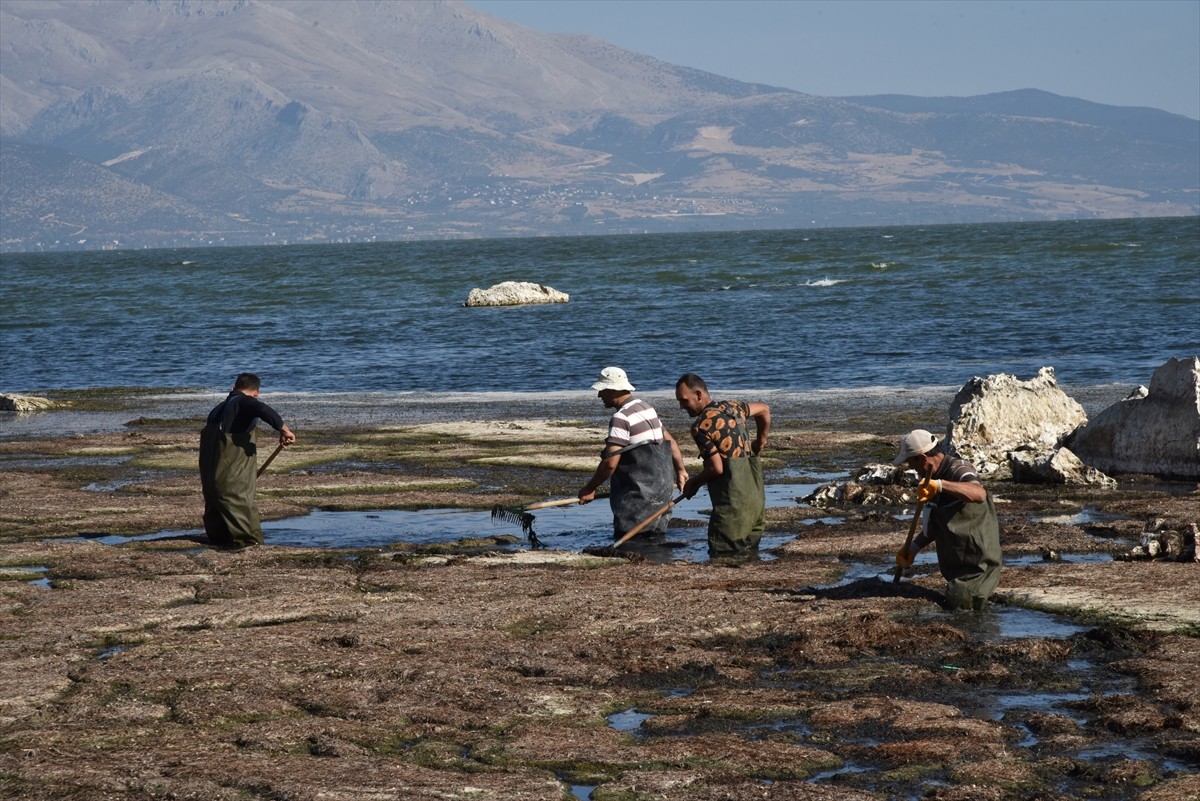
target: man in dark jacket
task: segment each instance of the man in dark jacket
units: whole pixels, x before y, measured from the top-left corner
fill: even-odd
[[[238,548],[262,544],[263,538],[255,496],[257,464],[256,425],[259,418],[279,432],[280,446],[292,445],[297,439],[279,413],[259,399],[260,378],[251,372],[237,375],[234,387],[225,400],[213,408],[201,433],[199,463],[205,507],[204,526],[211,544],[219,547]]]
[[[915,471],[924,477],[918,487],[918,500],[924,502],[928,515],[923,532],[897,554],[897,563],[902,566],[912,565],[917,553],[932,541],[936,543],[939,570],[947,582],[946,605],[953,609],[983,609],[998,583],[1002,561],[997,514],[992,497],[982,485],[971,462],[951,456],[937,448],[938,441],[929,431],[917,429],[904,436],[894,463]]]

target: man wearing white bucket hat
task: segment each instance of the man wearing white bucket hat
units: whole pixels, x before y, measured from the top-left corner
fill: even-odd
[[[999,536],[999,525],[992,497],[982,485],[972,464],[962,459],[953,457],[937,448],[938,440],[928,430],[916,429],[903,436],[894,462],[925,476],[918,486],[917,500],[924,503],[927,513],[924,530],[896,555],[897,563],[902,567],[912,564],[917,553],[932,541],[936,543],[939,570],[947,581],[946,604],[953,609],[982,609],[992,594],[999,580],[1002,557]]]
[[[596,490],[606,481],[610,482],[610,504],[614,517],[614,540],[620,538],[672,499],[673,487],[682,487],[688,478],[681,452],[674,438],[663,427],[655,410],[645,401],[633,396],[635,389],[622,368],[612,366],[602,369],[599,380],[591,385],[606,408],[614,409],[598,466],[592,477],[578,493],[580,502],[586,504],[594,499]],[[670,517],[668,512],[655,520],[637,536],[665,533]]]

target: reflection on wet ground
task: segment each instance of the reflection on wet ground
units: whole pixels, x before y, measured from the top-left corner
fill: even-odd
[[[935,612],[917,616],[919,620],[946,622],[970,634],[972,638],[981,642],[997,642],[1007,639],[1039,638],[1048,639],[1065,639],[1087,631],[1088,627],[1076,624],[1066,617],[1023,608],[991,604],[984,613],[964,612],[947,613]]]
[[[1120,515],[1102,512],[1094,507],[1084,506],[1079,512],[1068,515],[1063,514],[1032,517],[1032,521],[1062,525],[1081,526],[1095,523],[1110,522],[1121,519]]]
[[[608,725],[617,731],[635,734],[639,733],[643,723],[654,715],[640,713],[631,708],[611,714],[607,717]]]
[[[583,801],[588,801],[592,798],[592,794],[598,785],[570,785],[570,789],[573,798]]]
[[[48,567],[43,565],[0,566],[0,579],[9,580],[19,580],[23,579],[30,585],[47,589],[51,588],[50,580],[44,576],[48,571]]]
[[[41,456],[25,454],[0,454],[0,469],[9,471],[24,470],[74,469],[82,467],[116,467],[128,462],[132,457],[127,454],[108,454],[89,456],[74,454],[63,456]]]
[[[304,517],[263,523],[266,544],[311,547],[384,547],[397,543],[424,545],[451,542],[465,537],[518,536],[522,541],[513,547],[528,547],[519,525],[493,519],[489,510],[431,509],[423,510],[391,510],[375,512],[314,512]],[[612,513],[606,501],[536,510],[533,527],[542,548],[574,551],[611,546]],[[634,539],[620,549],[658,563],[679,560],[698,562],[707,560],[706,519],[707,499],[700,496],[680,503],[672,511],[672,523],[664,536]],[[813,485],[779,484],[767,486],[767,506],[790,506]],[[766,551],[793,539],[795,535],[766,532],[759,549]],[[769,554],[761,553],[763,559],[775,558]]]
[[[304,516],[262,523],[264,542],[269,545],[323,548],[384,548],[398,544],[429,545],[455,542],[465,538],[516,537],[514,544],[494,543],[493,548],[526,549],[530,547],[519,524],[494,519],[490,510],[451,509],[385,510],[368,512],[316,511]],[[533,527],[541,547],[575,552],[611,546],[612,515],[608,502],[602,501],[536,510]],[[670,528],[664,535],[649,538],[639,537],[623,545],[620,551],[638,555],[647,560],[660,563],[678,560],[701,562],[708,560],[706,532],[708,501],[703,493],[674,507]],[[789,507],[816,488],[817,484],[768,484],[765,489],[767,508]],[[108,535],[89,538],[107,544],[175,537],[202,537],[202,529],[167,531],[135,537]],[[795,534],[766,532],[762,537],[758,559],[774,560],[770,550],[794,539]],[[841,522],[839,518],[823,518],[823,522]]]
[[[1035,554],[1031,555],[1024,555],[1004,558],[1004,565],[1010,567],[1023,567],[1054,564],[1055,562],[1089,564],[1110,562],[1114,559],[1110,553],[1080,553],[1076,554],[1068,553],[1056,554],[1055,558],[1049,559],[1042,555]]]

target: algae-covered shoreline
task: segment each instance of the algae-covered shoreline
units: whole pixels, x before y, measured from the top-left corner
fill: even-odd
[[[767,527],[796,534],[769,561],[659,564],[515,549],[502,541],[485,548],[304,549],[268,546],[241,552],[218,552],[181,538],[103,546],[80,533],[142,533],[197,526],[196,429],[210,398],[198,394],[186,411],[149,404],[103,412],[126,418],[117,426],[72,429],[46,412],[36,426],[0,434],[0,562],[4,599],[0,611],[0,783],[9,797],[163,799],[620,799],[1176,799],[1199,795],[1200,735],[1200,585],[1195,564],[1099,560],[1128,544],[1154,519],[1177,526],[1200,519],[1200,499],[1146,484],[1114,492],[996,484],[1007,560],[997,608],[981,616],[945,613],[936,603],[940,581],[928,569],[897,584],[872,578],[837,583],[852,565],[886,567],[903,534],[894,509],[848,510],[842,526],[811,524],[812,509],[771,509]],[[573,494],[594,462],[604,416],[593,397],[538,405],[534,397],[425,409],[425,420],[365,406],[349,417],[299,410],[301,441],[278,458],[261,489],[264,515],[283,518],[312,509],[483,508]],[[945,391],[849,403],[846,397],[798,401],[776,416],[766,473],[838,471],[891,456],[898,435],[914,425],[944,427]],[[1004,632],[1025,610],[1053,611],[1071,632]],[[1101,523],[1069,522],[1085,508]],[[685,430],[657,398],[677,436]]]

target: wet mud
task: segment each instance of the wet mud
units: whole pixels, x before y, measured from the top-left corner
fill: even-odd
[[[440,544],[397,541],[362,548],[267,546],[238,551],[211,550],[194,533],[149,540],[126,536],[195,531],[200,511],[193,430],[150,420],[111,434],[0,439],[0,652],[0,794],[29,799],[729,799],[1186,799],[1200,797],[1200,567],[1194,563],[1114,560],[1154,524],[1182,529],[1200,519],[1197,492],[1145,482],[1109,493],[995,483],[1007,562],[994,605],[980,613],[944,612],[935,561],[926,553],[896,582],[890,568],[912,510],[894,506],[823,509],[783,503],[768,510],[771,552],[747,560],[621,559],[562,549],[532,549],[518,528]],[[480,510],[572,495],[587,478],[601,434],[590,425],[531,421],[509,429],[435,427],[313,432],[280,457],[259,485],[263,516],[277,521],[310,513],[433,508]],[[861,430],[779,428],[768,456],[767,480],[808,481],[887,457],[904,420],[883,421]],[[701,523],[682,521],[667,536],[684,543],[702,535]]]

